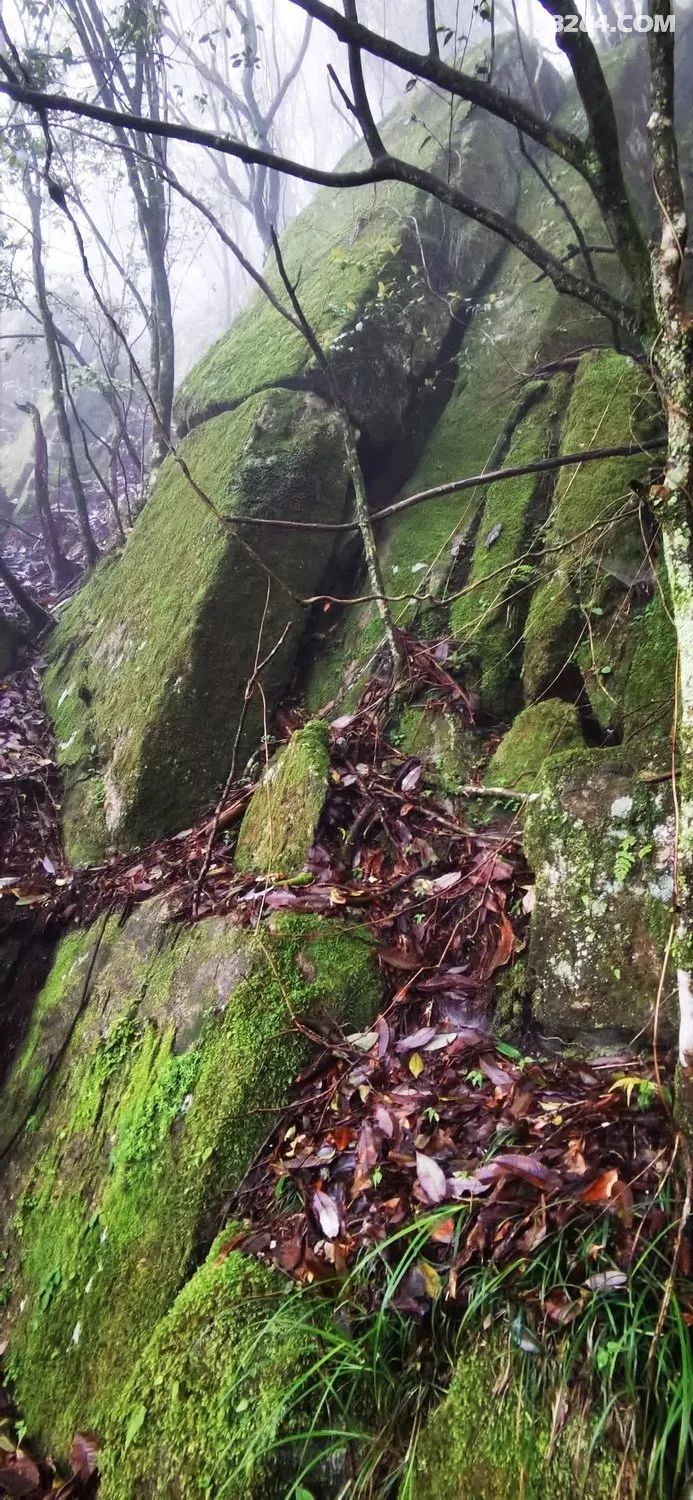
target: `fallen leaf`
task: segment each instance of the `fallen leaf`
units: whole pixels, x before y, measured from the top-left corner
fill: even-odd
[[[435,1160],[424,1153],[416,1151],[416,1170],[417,1178],[427,1200],[431,1204],[436,1204],[442,1201],[446,1194],[446,1179],[443,1170]]]
[[[405,1053],[408,1051],[414,1051],[430,1042],[436,1035],[436,1027],[432,1026],[420,1028],[401,1039],[397,1044],[396,1049],[398,1053]]]
[[[331,1240],[337,1237],[340,1227],[340,1220],[338,1211],[332,1199],[320,1189],[313,1194],[312,1207],[323,1233],[327,1239]]]
[[[581,1201],[588,1204],[607,1202],[611,1197],[618,1179],[618,1169],[609,1169],[602,1172],[593,1182],[583,1189],[579,1196]]]
[[[442,1289],[442,1282],[439,1274],[434,1267],[425,1260],[421,1259],[416,1262],[416,1268],[419,1272],[422,1278],[425,1290],[429,1298],[433,1301],[439,1296]]]
[[[93,1432],[76,1432],[70,1450],[69,1458],[70,1466],[74,1475],[84,1480],[89,1478],[96,1472],[97,1464],[97,1455],[101,1444],[97,1434]]]
[[[625,1285],[627,1281],[627,1277],[625,1273],[617,1270],[611,1270],[593,1274],[585,1281],[584,1285],[592,1291],[602,1291],[606,1290],[617,1289]]]

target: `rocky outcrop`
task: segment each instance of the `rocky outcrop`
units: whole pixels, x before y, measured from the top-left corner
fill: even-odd
[[[237,719],[258,648],[265,653],[278,646],[262,679],[270,704],[286,681],[298,648],[303,610],[300,599],[317,591],[331,552],[331,532],[264,533],[259,555],[256,532],[237,524],[245,514],[320,521],[340,521],[346,502],[346,463],[336,419],[317,396],[277,391],[256,398],[196,429],[185,442],[185,463],[210,501],[199,499],[174,457],[166,461],[151,498],[121,558],[104,563],[64,616],[51,643],[51,661],[45,682],[65,779],[64,825],[68,848],[74,861],[97,860],[109,845],[130,846],[183,826],[212,801],[227,776]],[[261,703],[256,696],[247,715],[245,745],[255,744],[261,734]]]
[[[531,1020],[546,1048],[572,1037],[603,1049],[672,1025],[668,993],[658,994],[671,902],[672,816],[665,789],[676,653],[664,580],[644,496],[657,423],[648,378],[632,354],[614,352],[610,327],[555,291],[518,255],[400,184],[351,194],[320,193],[287,233],[284,258],[347,396],[374,502],[541,457],[639,439],[636,456],[482,486],[408,509],[378,537],[399,621],[439,641],[446,669],[479,695],[478,723],[469,728],[433,690],[398,705],[387,735],[406,755],[422,760],[453,814],[521,826],[534,880],[525,967],[513,970],[504,1000],[512,1028]],[[306,1427],[301,1384],[337,1328],[327,1301],[289,1294],[277,1272],[239,1253],[233,1225],[217,1238],[223,1211],[312,1051],[308,1040],[335,1021],[360,1028],[378,1009],[379,986],[372,945],[359,924],[312,916],[274,916],[253,931],[219,918],[173,927],[162,903],[147,903],[126,919],[65,937],[34,1005],[0,1102],[0,1171],[8,1210],[3,1235],[10,1373],[32,1436],[63,1456],[76,1427],[100,1432],[103,1500],[233,1493],[248,1500],[285,1493],[284,1441]],[[271,656],[262,680],[268,717],[293,678],[313,713],[341,714],[355,702],[383,640],[380,620],[370,607],[322,613],[307,637],[308,601],[338,577],[357,593],[359,561],[329,533],[251,528],[252,517],[336,523],[351,513],[344,447],[320,375],[297,331],[260,298],[188,376],[178,396],[179,456],[168,458],[122,555],[103,562],[63,615],[51,640],[46,685],[65,781],[64,821],[71,858],[88,862],[183,827],[214,802],[226,777],[240,712],[259,649]],[[449,1391],[423,1427],[409,1492],[418,1496],[555,1496],[628,1494],[629,1473],[557,1390],[511,1382],[490,1315],[462,1351]],[[322,809],[329,773],[326,724],[318,716],[271,759],[247,809],[236,849],[239,869],[300,882]],[[537,232],[556,254],[566,255],[573,231],[510,134],[462,107],[453,120],[453,155],[467,187]],[[384,125],[386,137],[431,166],[441,161],[441,101],[417,89]],[[605,236],[583,184],[555,165],[556,179],[597,245]],[[265,734],[264,708],[250,702],[238,762]],[[608,59],[618,96],[629,50]],[[617,286],[612,258],[597,255],[600,276]]]
[[[253,666],[268,585],[271,593],[262,636],[265,651],[274,646],[288,622],[292,630],[262,679],[270,712],[290,677],[306,615],[305,600],[318,593],[333,553],[333,534],[284,532],[228,525],[246,515],[332,522],[342,520],[347,500],[344,447],[305,339],[260,295],[184,381],[177,400],[181,463],[168,459],[120,560],[104,563],[65,614],[51,647],[46,687],[66,782],[65,829],[70,856],[77,862],[100,858],[108,847],[122,849],[183,826],[211,802],[225,779],[233,730]],[[321,192],[289,229],[283,249],[288,272],[299,279],[302,303],[329,355],[355,422],[374,451],[385,456],[394,443],[407,443],[404,418],[420,385],[428,388],[500,255],[496,239],[406,184],[384,184],[348,193]],[[519,158],[513,132],[461,104],[453,116],[451,150],[468,192],[492,189],[496,208],[513,215],[520,185]],[[385,138],[431,168],[447,159],[450,121],[445,102],[419,89],[384,124]],[[241,755],[256,747],[261,714],[255,699],[247,716]],[[497,58],[498,79],[511,76],[503,47]],[[285,297],[275,272],[269,272],[276,294]]]

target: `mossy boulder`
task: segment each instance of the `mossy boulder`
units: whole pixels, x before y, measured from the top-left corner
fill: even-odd
[[[227,1246],[231,1235],[225,1233],[181,1291],[168,1314],[161,1321],[115,1405],[106,1434],[100,1494],[106,1500],[167,1500],[174,1495],[196,1500],[224,1492],[241,1500],[279,1499],[286,1491],[287,1451],[280,1446],[286,1424],[294,1430],[302,1424],[293,1386],[319,1350],[302,1297],[285,1277]]]
[[[300,301],[330,360],[355,423],[379,446],[399,434],[412,391],[434,362],[438,348],[459,314],[459,287],[475,284],[498,248],[486,231],[417,189],[400,182],[385,182],[342,190],[324,187],[289,227],[282,240],[282,256],[292,281],[300,277]],[[431,171],[441,170],[464,182],[467,193],[481,195],[491,182],[498,211],[513,214],[518,191],[519,159],[512,131],[460,100],[453,103],[424,86],[407,95],[380,125],[387,149]],[[176,399],[177,422],[181,433],[255,392],[288,381],[302,381],[322,390],[323,377],[302,334],[260,293],[184,380]],[[498,86],[520,85],[521,71],[512,47],[501,40],[495,62]],[[359,171],[370,165],[366,147],[359,144],[344,156],[339,171]],[[286,305],[286,293],[273,262],[268,263],[265,274],[278,299]],[[483,47],[466,59],[470,69],[482,60]]]
[[[427,1422],[417,1445],[414,1490],[417,1500],[515,1500],[573,1500],[584,1493],[596,1500],[612,1500],[617,1493],[624,1500],[635,1495],[628,1466],[604,1441],[592,1446],[594,1420],[577,1399],[566,1421],[557,1428],[553,1417],[551,1394],[537,1390],[536,1377],[515,1369],[508,1381],[508,1353],[501,1340],[492,1332],[484,1343],[468,1344],[458,1362],[449,1393]]]
[[[420,439],[403,493],[410,494],[465,478],[508,463],[511,447],[518,462],[553,450],[569,393],[560,363],[574,361],[574,350],[610,344],[613,332],[606,321],[577,300],[561,294],[517,251],[492,240],[472,282],[455,281],[454,306],[463,326],[461,346],[452,370],[443,368],[433,391],[427,383],[409,414],[409,431]],[[475,645],[472,660],[492,712],[506,717],[521,704],[522,632],[536,576],[535,533],[550,502],[550,488],[530,479],[496,486],[485,525],[481,519],[489,494],[483,487],[434,499],[384,524],[379,539],[388,591],[397,598],[396,615],[404,622],[424,612],[415,595],[441,600],[434,617],[439,634],[449,629],[456,640]],[[312,710],[336,696],[347,704],[360,689],[383,631],[373,611],[350,610],[308,677],[306,692]],[[518,222],[560,258],[571,248],[572,233],[563,212],[547,194],[535,172],[518,156],[519,186],[515,214]],[[572,206],[590,241],[606,244],[606,232],[586,182],[570,167],[551,163],[552,178]],[[631,110],[630,68],[634,49],[622,48],[609,66],[617,108]],[[614,256],[595,256],[598,277],[614,291],[623,291]],[[581,129],[581,106],[571,94],[558,117],[567,128]],[[527,410],[524,387],[540,378],[547,392],[534,411]],[[486,551],[485,539],[505,516],[505,495],[512,493],[507,525]],[[498,566],[504,569],[494,581],[488,575]],[[477,591],[487,604],[476,608]]]
[[[556,699],[546,699],[523,710],[514,720],[511,727],[501,740],[488,764],[484,778],[487,785],[528,792],[532,792],[547,758],[562,751],[584,745],[578,714],[575,705]]]
[[[288,745],[277,754],[265,772],[251,800],[240,829],[235,857],[237,868],[260,874],[290,876],[299,874],[304,868],[326,797],[330,767],[328,724],[316,719],[294,733]]]
[[[120,557],[102,563],[62,616],[49,644],[45,689],[65,782],[63,814],[67,851],[75,863],[99,859],[108,847],[128,848],[184,826],[214,800],[227,774],[236,727],[262,632],[261,651],[268,652],[291,627],[263,674],[265,701],[272,705],[292,666],[299,644],[303,597],[316,592],[332,550],[331,533],[242,529],[242,516],[259,514],[299,520],[340,520],[344,509],[347,485],[344,447],[336,419],[317,397],[290,392],[277,392],[256,398],[194,430],[181,446],[181,457],[219,513],[201,500],[172,456],[163,464],[151,497]],[[256,693],[247,712],[241,754],[255,745],[262,731],[262,703]]]
[[[547,760],[539,785],[539,799],[529,805],[525,822],[524,849],[536,875],[536,899],[530,927],[529,974],[535,1016],[542,1033],[562,1037],[611,1035],[633,1041],[651,1032],[670,922],[672,887],[673,818],[666,788],[654,789],[634,777],[632,766],[609,750],[568,750]],[[667,989],[659,1013],[659,1037],[673,1031],[674,1019]]]
[[[37,1001],[34,1025],[3,1091],[4,1140],[23,1126],[2,1171],[4,1280],[12,1295],[4,1311],[13,1384],[33,1438],[64,1455],[76,1427],[106,1431],[126,1378],[213,1240],[224,1201],[239,1181],[287,1097],[292,1078],[310,1054],[295,1017],[314,1027],[366,1023],[377,1006],[378,986],[371,943],[361,929],[309,916],[282,915],[253,933],[221,919],[171,928],[163,904],[151,903],[134,912],[121,930],[112,919],[103,931],[64,940],[51,978]],[[40,1095],[41,1070],[48,1075]]]

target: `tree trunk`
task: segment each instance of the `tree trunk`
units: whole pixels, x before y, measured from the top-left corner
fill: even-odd
[[[24,189],[32,220],[32,262],[35,291],[45,339],[54,411],[66,462],[87,568],[93,566],[100,556],[91,528],[85,494],[76,460],[65,402],[58,337],[48,298],[43,264],[39,193],[31,174],[31,168],[24,173]]]
[[[665,558],[678,648],[678,814],[676,888],[676,932],[674,948],[680,1007],[679,1052],[680,1065],[690,1080],[690,1093],[693,1098],[693,529],[691,523],[691,498],[693,494],[693,343],[690,329],[686,337],[664,334],[657,354],[668,419],[668,442],[666,472],[660,506]]]
[[[80,571],[77,565],[70,561],[62,551],[50,501],[48,474],[48,448],[39,410],[33,403],[18,403],[17,408],[31,418],[34,434],[34,480],[36,505],[52,578],[55,585],[60,588],[71,582]]]
[[[23,586],[0,555],[0,580],[5,586],[15,602],[27,617],[33,630],[38,632],[54,625],[53,618]]]
[[[678,650],[678,714],[677,718],[678,770],[675,894],[676,925],[673,952],[676,965],[680,1012],[679,1026],[680,1102],[690,1119],[693,1100],[693,526],[693,325],[686,308],[686,246],[689,227],[675,131],[674,45],[672,0],[650,0],[650,17],[668,24],[666,30],[652,28],[648,34],[652,109],[647,126],[651,144],[655,192],[660,212],[660,242],[652,254],[652,281],[657,327],[651,351],[669,427],[666,472],[659,505]]]

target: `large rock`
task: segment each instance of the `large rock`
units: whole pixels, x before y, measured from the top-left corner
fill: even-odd
[[[595,1041],[617,1039],[635,1042],[651,1035],[671,914],[674,825],[666,788],[654,789],[633,777],[632,767],[609,750],[570,750],[547,760],[539,786],[539,799],[529,806],[525,826],[525,848],[536,875],[536,897],[530,930],[529,967],[535,1016],[541,1031],[554,1038],[591,1035]],[[665,988],[658,1017],[660,1039],[673,1031],[674,1017],[669,987]]]
[[[263,675],[264,699],[270,712],[288,681],[298,651],[304,599],[318,593],[333,550],[334,535],[229,529],[215,519],[173,458],[167,461],[120,560],[104,563],[66,611],[50,648],[47,694],[66,782],[65,827],[69,854],[75,862],[99,860],[110,847],[127,848],[184,825],[209,804],[222,785],[247,680],[252,672],[269,576],[240,544],[245,539],[273,575],[262,646],[270,649],[290,620],[290,635]],[[405,418],[414,392],[427,381],[466,317],[466,296],[482,286],[499,254],[497,238],[406,184],[383,184],[349,193],[323,190],[288,230],[284,247],[287,269],[300,283],[301,300],[330,359],[355,422],[376,452],[408,441]],[[185,379],[177,400],[182,459],[196,482],[227,517],[249,514],[331,522],[342,519],[347,493],[343,442],[323,398],[324,381],[301,334],[261,295]],[[493,195],[495,207],[512,216],[518,195],[519,159],[514,133],[463,104],[453,112],[451,149],[467,191]],[[396,109],[383,128],[390,145],[430,168],[448,162],[449,110],[433,91],[421,88]],[[254,696],[240,751],[253,749],[261,732],[260,699]],[[497,51],[498,81],[510,82],[509,48]],[[269,271],[275,291],[287,301],[275,272]]]
[[[282,241],[282,256],[292,281],[300,277],[299,292],[303,308],[329,357],[355,421],[380,448],[400,434],[409,400],[424,374],[434,367],[440,343],[466,312],[465,300],[482,283],[499,250],[495,237],[427,195],[398,181],[348,190],[324,188],[289,227]],[[492,186],[494,206],[502,213],[514,214],[518,193],[521,161],[513,131],[459,100],[451,115],[449,102],[429,88],[419,87],[395,108],[380,127],[387,148],[422,168],[451,174],[471,196],[487,197]],[[181,433],[256,391],[288,381],[316,384],[321,391],[324,382],[303,336],[260,293],[185,379],[176,397],[176,416]],[[504,40],[497,49],[495,78],[500,87],[523,87],[515,50]],[[364,169],[370,160],[364,145],[353,148],[338,166],[343,171]],[[271,259],[265,271],[274,292],[286,306],[286,293]],[[467,59],[471,69],[482,53]]]
[[[171,928],[159,902],[139,908],[121,928],[115,918],[63,940],[51,975],[36,1001],[23,1048],[3,1089],[0,1123],[3,1283],[13,1294],[3,1310],[14,1387],[32,1436],[63,1456],[77,1427],[110,1435],[123,1385],[215,1237],[224,1206],[288,1098],[290,1083],[311,1052],[295,1018],[316,1030],[340,1022],[359,1027],[373,1015],[379,991],[370,939],[361,929],[311,916],[281,916],[252,933],[221,919]]]
[[[329,1305],[308,1304],[279,1273],[228,1247],[232,1234],[227,1232],[212,1249],[206,1263],[190,1278],[155,1331],[117,1401],[101,1462],[102,1478],[99,1493],[106,1500],[169,1500],[173,1495],[196,1500],[225,1492],[246,1500],[281,1500],[293,1477],[291,1469],[304,1445],[300,1438],[291,1449],[287,1441],[313,1413],[306,1413],[299,1382],[315,1360],[316,1334],[329,1317]],[[126,1438],[138,1413],[143,1417],[129,1443]]]
[[[460,285],[463,332],[451,385],[449,371],[441,372],[434,421],[429,420],[435,393],[425,390],[409,421],[423,433],[423,448],[404,486],[407,495],[480,473],[487,469],[556,452],[577,351],[612,344],[612,327],[592,309],[555,289],[519,251],[498,244],[484,276],[473,287]],[[530,477],[508,484],[448,495],[407,511],[384,527],[381,540],[388,590],[399,599],[398,614],[406,620],[415,608],[406,595],[432,593],[446,602],[439,615],[467,656],[491,713],[508,717],[522,706],[522,633],[541,557],[542,527],[550,512],[553,483]],[[352,686],[383,634],[374,610],[349,611],[339,640],[330,651],[323,650],[307,685],[312,709]],[[570,252],[575,235],[561,207],[548,194],[535,172],[522,159],[516,219],[560,259]],[[589,188],[573,169],[550,161],[550,174],[594,245],[609,242]],[[609,75],[620,117],[628,120],[631,144],[637,140],[633,117],[633,69],[639,70],[637,50],[625,46],[610,58]],[[598,277],[615,292],[623,291],[614,255],[595,256]],[[582,130],[579,104],[571,93],[558,118],[566,127]],[[638,130],[645,125],[639,110]]]
[[[346,501],[346,462],[338,422],[317,396],[278,391],[256,398],[194,430],[182,445],[181,456],[218,511],[218,516],[198,497],[177,462],[169,457],[121,558],[104,562],[64,615],[51,640],[46,692],[65,778],[64,824],[68,850],[74,861],[97,860],[108,846],[129,847],[183,826],[212,801],[225,778],[245,690],[259,648],[266,655],[291,628],[263,674],[263,689],[270,702],[289,674],[298,649],[303,611],[300,599],[317,591],[332,548],[332,533],[242,529],[229,521],[258,513],[288,519],[338,521]],[[241,753],[255,745],[262,731],[262,700],[256,693],[249,704]]]

